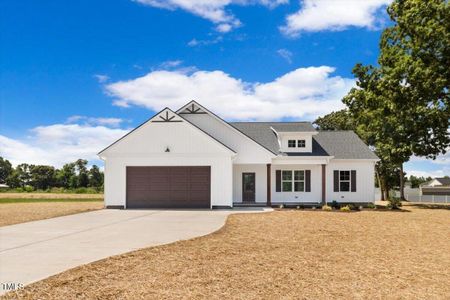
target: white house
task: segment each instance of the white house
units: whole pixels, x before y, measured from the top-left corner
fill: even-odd
[[[439,178],[435,178],[429,182],[420,185],[420,194],[423,195],[434,195],[441,196],[450,195],[450,177],[443,177]]]
[[[241,205],[318,205],[332,201],[363,204],[374,201],[374,165],[378,159],[353,131],[318,131],[308,122],[227,122],[196,102],[192,101],[176,111],[166,108],[98,154],[105,163],[105,206],[127,208],[200,208],[231,207]]]

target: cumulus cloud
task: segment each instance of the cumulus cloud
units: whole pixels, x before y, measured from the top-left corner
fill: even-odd
[[[227,6],[235,4],[236,5],[262,5],[271,8],[273,8],[281,4],[288,3],[288,0],[187,0],[133,0],[136,2],[146,5],[162,9],[172,10],[181,9],[210,21],[216,24],[216,30],[220,32],[227,32],[241,25],[240,20],[235,17],[232,13],[227,10]]]
[[[96,78],[99,83],[103,83],[109,80],[109,76],[102,74],[96,74],[95,73],[94,78]]]
[[[67,117],[66,123],[77,123],[82,122],[86,125],[103,125],[113,127],[118,127],[124,120],[120,118],[115,118],[95,117],[91,117],[76,115],[75,115],[68,118]]]
[[[175,109],[182,106],[191,99],[195,99],[223,117],[232,120],[272,120],[284,118],[311,119],[342,107],[341,99],[354,84],[354,80],[333,75],[335,68],[327,66],[317,67],[299,68],[281,76],[270,82],[263,83],[255,82],[246,82],[221,71],[197,71],[190,73],[160,70],[151,72],[144,76],[130,80],[112,83],[105,86],[106,91],[115,98],[114,104],[125,107],[133,105],[140,106],[156,111],[168,106]]]
[[[393,0],[347,0],[343,1],[329,0],[304,0],[299,11],[293,14],[287,16],[285,26],[281,27],[281,31],[288,36],[295,36],[304,31],[314,32],[318,31],[329,30],[336,31],[343,30],[351,26],[373,29],[383,21],[380,15],[384,7],[389,4]]]
[[[30,132],[30,136],[24,139],[14,139],[0,134],[0,156],[4,157],[9,160],[15,165],[20,163],[45,164],[61,167],[63,164],[74,161],[79,158],[86,159],[92,161],[98,160],[97,153],[104,148],[128,132],[127,130],[102,126],[95,126],[75,124],[55,124],[51,125],[34,127]]]
[[[290,51],[286,49],[279,49],[278,51],[277,49],[277,54],[287,61],[290,65],[292,63],[292,59],[293,53]]]

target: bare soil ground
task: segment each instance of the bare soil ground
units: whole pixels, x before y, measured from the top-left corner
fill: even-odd
[[[263,214],[231,215],[223,229],[208,236],[161,246],[149,248],[110,258],[76,268],[33,284],[18,292],[7,294],[6,298],[37,299],[224,299],[450,299],[450,209],[430,209],[407,205],[403,212],[389,211],[336,212],[284,210]]]
[[[104,194],[85,194],[53,193],[18,193],[2,192],[0,195],[0,199],[103,199]]]
[[[44,219],[94,210],[101,209],[104,205],[102,201],[91,201],[87,202],[50,202],[28,203],[4,203],[0,204],[0,226],[3,226]]]

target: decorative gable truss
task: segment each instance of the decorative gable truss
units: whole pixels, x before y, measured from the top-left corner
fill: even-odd
[[[153,117],[150,121],[151,122],[183,122],[183,120],[173,112],[169,109],[167,108],[165,109]]]
[[[190,102],[192,103],[190,103],[182,109],[177,112],[180,114],[207,114],[207,112],[202,109],[198,104],[193,101]]]

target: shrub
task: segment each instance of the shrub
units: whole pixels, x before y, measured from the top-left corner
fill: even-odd
[[[341,212],[350,212],[351,210],[350,206],[348,205],[344,206],[343,205],[340,209]]]
[[[389,202],[387,206],[390,209],[399,209],[402,205],[400,198],[396,197],[392,197],[388,199]]]
[[[332,211],[332,207],[327,205],[323,205],[325,206],[322,206],[322,210],[327,211]]]
[[[357,207],[353,204],[349,204],[346,206],[348,206],[350,210],[357,210]]]
[[[375,209],[376,207],[374,203],[368,203],[367,206],[367,208],[371,209]]]
[[[335,200],[333,200],[331,204],[331,207],[337,209],[339,208],[339,205],[337,201]]]
[[[35,189],[31,186],[26,185],[26,186],[23,187],[23,191],[26,192],[33,192],[34,190]]]

